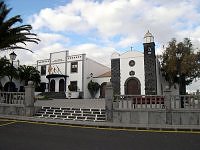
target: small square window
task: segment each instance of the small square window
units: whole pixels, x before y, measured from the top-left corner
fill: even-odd
[[[46,65],[42,65],[41,68],[41,75],[46,75]]]
[[[78,71],[78,62],[71,62],[71,73],[77,73]]]

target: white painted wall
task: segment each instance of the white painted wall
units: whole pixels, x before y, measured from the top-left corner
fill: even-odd
[[[88,58],[87,59],[85,54],[73,55],[66,55],[68,54],[64,51],[65,52],[51,53],[50,56],[51,59],[49,59],[37,61],[38,67],[37,67],[39,71],[41,71],[41,67],[42,65],[46,65],[46,73],[47,74],[42,76],[41,77],[41,82],[45,82],[48,83],[48,79],[46,79],[46,75],[47,75],[49,74],[48,69],[51,63],[51,67],[56,69],[55,73],[53,68],[52,71],[52,73],[59,74],[64,74],[70,76],[67,78],[66,91],[67,93],[68,91],[68,86],[70,83],[70,81],[77,81],[77,85],[79,90],[84,92],[84,98],[90,98],[90,96],[89,92],[87,88],[88,83],[90,80],[90,74],[93,73],[93,77],[98,76],[110,70],[110,68],[99,63],[91,59]],[[71,70],[71,62],[78,62],[78,72],[76,73],[72,73]],[[55,90],[56,92],[59,91],[59,79],[55,79]],[[66,61],[64,61],[64,56],[66,56]],[[59,69],[60,71],[60,72],[58,71]]]
[[[111,77],[96,77],[92,79],[94,80],[92,81],[96,82],[101,86],[102,83],[106,82],[110,82]],[[100,96],[100,88],[96,95],[96,98],[99,98]]]
[[[49,83],[47,82],[49,82],[47,78],[46,79],[46,75],[49,75],[49,67],[51,66],[52,69],[50,74],[61,74],[66,75],[66,63],[68,52],[69,51],[60,51],[58,52],[50,53],[50,57],[49,58],[51,59],[38,60],[37,63],[37,67],[38,71],[42,72],[41,71],[41,67],[42,65],[46,65],[46,73],[45,75],[41,75],[41,82]],[[55,92],[58,92],[59,90],[59,83],[60,77],[59,79],[55,78]]]
[[[131,77],[129,74],[130,71],[135,71],[135,75],[133,77],[135,77],[139,79],[141,86],[141,93],[142,95],[145,94],[145,84],[144,67],[144,54],[140,52],[134,51],[129,51],[121,55],[120,58],[120,79],[121,77],[120,83],[121,93],[122,95],[125,94],[124,87],[124,85],[126,81],[129,77]],[[128,65],[130,60],[134,60],[135,62],[135,66],[132,67]]]
[[[67,74],[69,77],[67,79],[67,88],[66,88],[68,92],[68,86],[70,83],[70,81],[77,81],[78,90],[79,88],[81,92],[82,90],[83,92],[82,83],[82,79],[83,69],[82,67],[83,63],[82,58],[83,60],[83,55],[81,54],[82,55],[78,55],[68,56],[67,61]],[[78,62],[78,72],[76,73],[71,73],[71,63],[73,62]]]
[[[110,71],[110,68],[99,63],[91,59],[87,58],[85,58],[84,63],[84,98],[91,98],[91,96],[88,90],[87,86],[90,80],[91,80],[90,75],[92,73],[93,73],[93,77],[96,77],[100,75],[109,71]]]

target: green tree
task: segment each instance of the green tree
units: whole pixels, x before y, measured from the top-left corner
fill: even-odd
[[[24,81],[26,86],[27,84],[28,86],[28,81],[33,81],[36,87],[39,86],[40,82],[40,74],[39,72],[35,67],[31,66],[21,65],[23,66],[19,66],[18,69],[18,73],[20,81]]]
[[[90,93],[92,98],[95,98],[95,96],[98,91],[100,87],[100,86],[97,82],[93,82],[92,79],[88,84],[88,89]]]
[[[40,40],[36,37],[37,35],[33,33],[30,32],[32,28],[32,26],[30,25],[23,25],[17,26],[16,23],[22,23],[23,20],[22,19],[20,15],[17,15],[8,19],[7,18],[9,13],[12,9],[7,7],[7,6],[4,1],[0,1],[0,48],[1,52],[3,50],[18,49],[22,49],[27,50],[33,52],[29,49],[22,46],[26,46],[26,42],[33,42],[38,44],[38,43]]]
[[[11,65],[9,61],[9,59],[8,61],[5,57],[1,57],[3,58],[0,58],[0,79],[2,78],[3,77],[6,75],[6,66],[10,66]],[[1,79],[0,81],[0,90],[4,89],[3,88],[1,81]]]
[[[184,95],[186,94],[186,85],[189,85],[195,78],[199,78],[200,76],[200,52],[194,49],[190,39],[186,38],[181,42],[177,42],[175,38],[169,42],[169,44],[163,53],[161,57],[161,70],[166,80],[169,82],[170,86],[174,85],[176,83],[180,84],[179,85],[179,94]]]
[[[14,66],[9,62],[10,61],[5,58],[1,58],[1,59],[3,62],[4,67],[3,65],[2,69],[2,77],[7,76],[9,79],[11,83],[11,78],[19,79],[18,78],[18,72],[16,68],[14,67],[16,66]]]

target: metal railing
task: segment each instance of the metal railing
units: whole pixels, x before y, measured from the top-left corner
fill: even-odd
[[[158,95],[117,95],[115,96],[114,97],[114,102],[113,100],[114,110],[115,108],[120,109],[165,109],[167,105],[167,97]],[[168,101],[168,107],[171,109],[200,109],[200,96],[194,95],[170,95]]]
[[[22,104],[20,105],[24,104],[25,97],[25,93],[23,92],[0,92],[0,103],[9,104]]]
[[[150,95],[147,96],[143,95],[118,95],[114,97],[115,108],[124,109],[142,109],[147,108],[158,109],[165,108],[164,100],[164,96],[160,96]]]

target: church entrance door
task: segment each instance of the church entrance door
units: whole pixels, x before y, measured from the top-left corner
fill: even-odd
[[[59,92],[64,92],[64,79],[60,79],[59,82]]]
[[[133,77],[132,78],[128,78],[125,83],[125,95],[141,95],[141,87],[140,82],[137,78]]]
[[[50,83],[50,92],[55,92],[55,80],[53,78]]]

